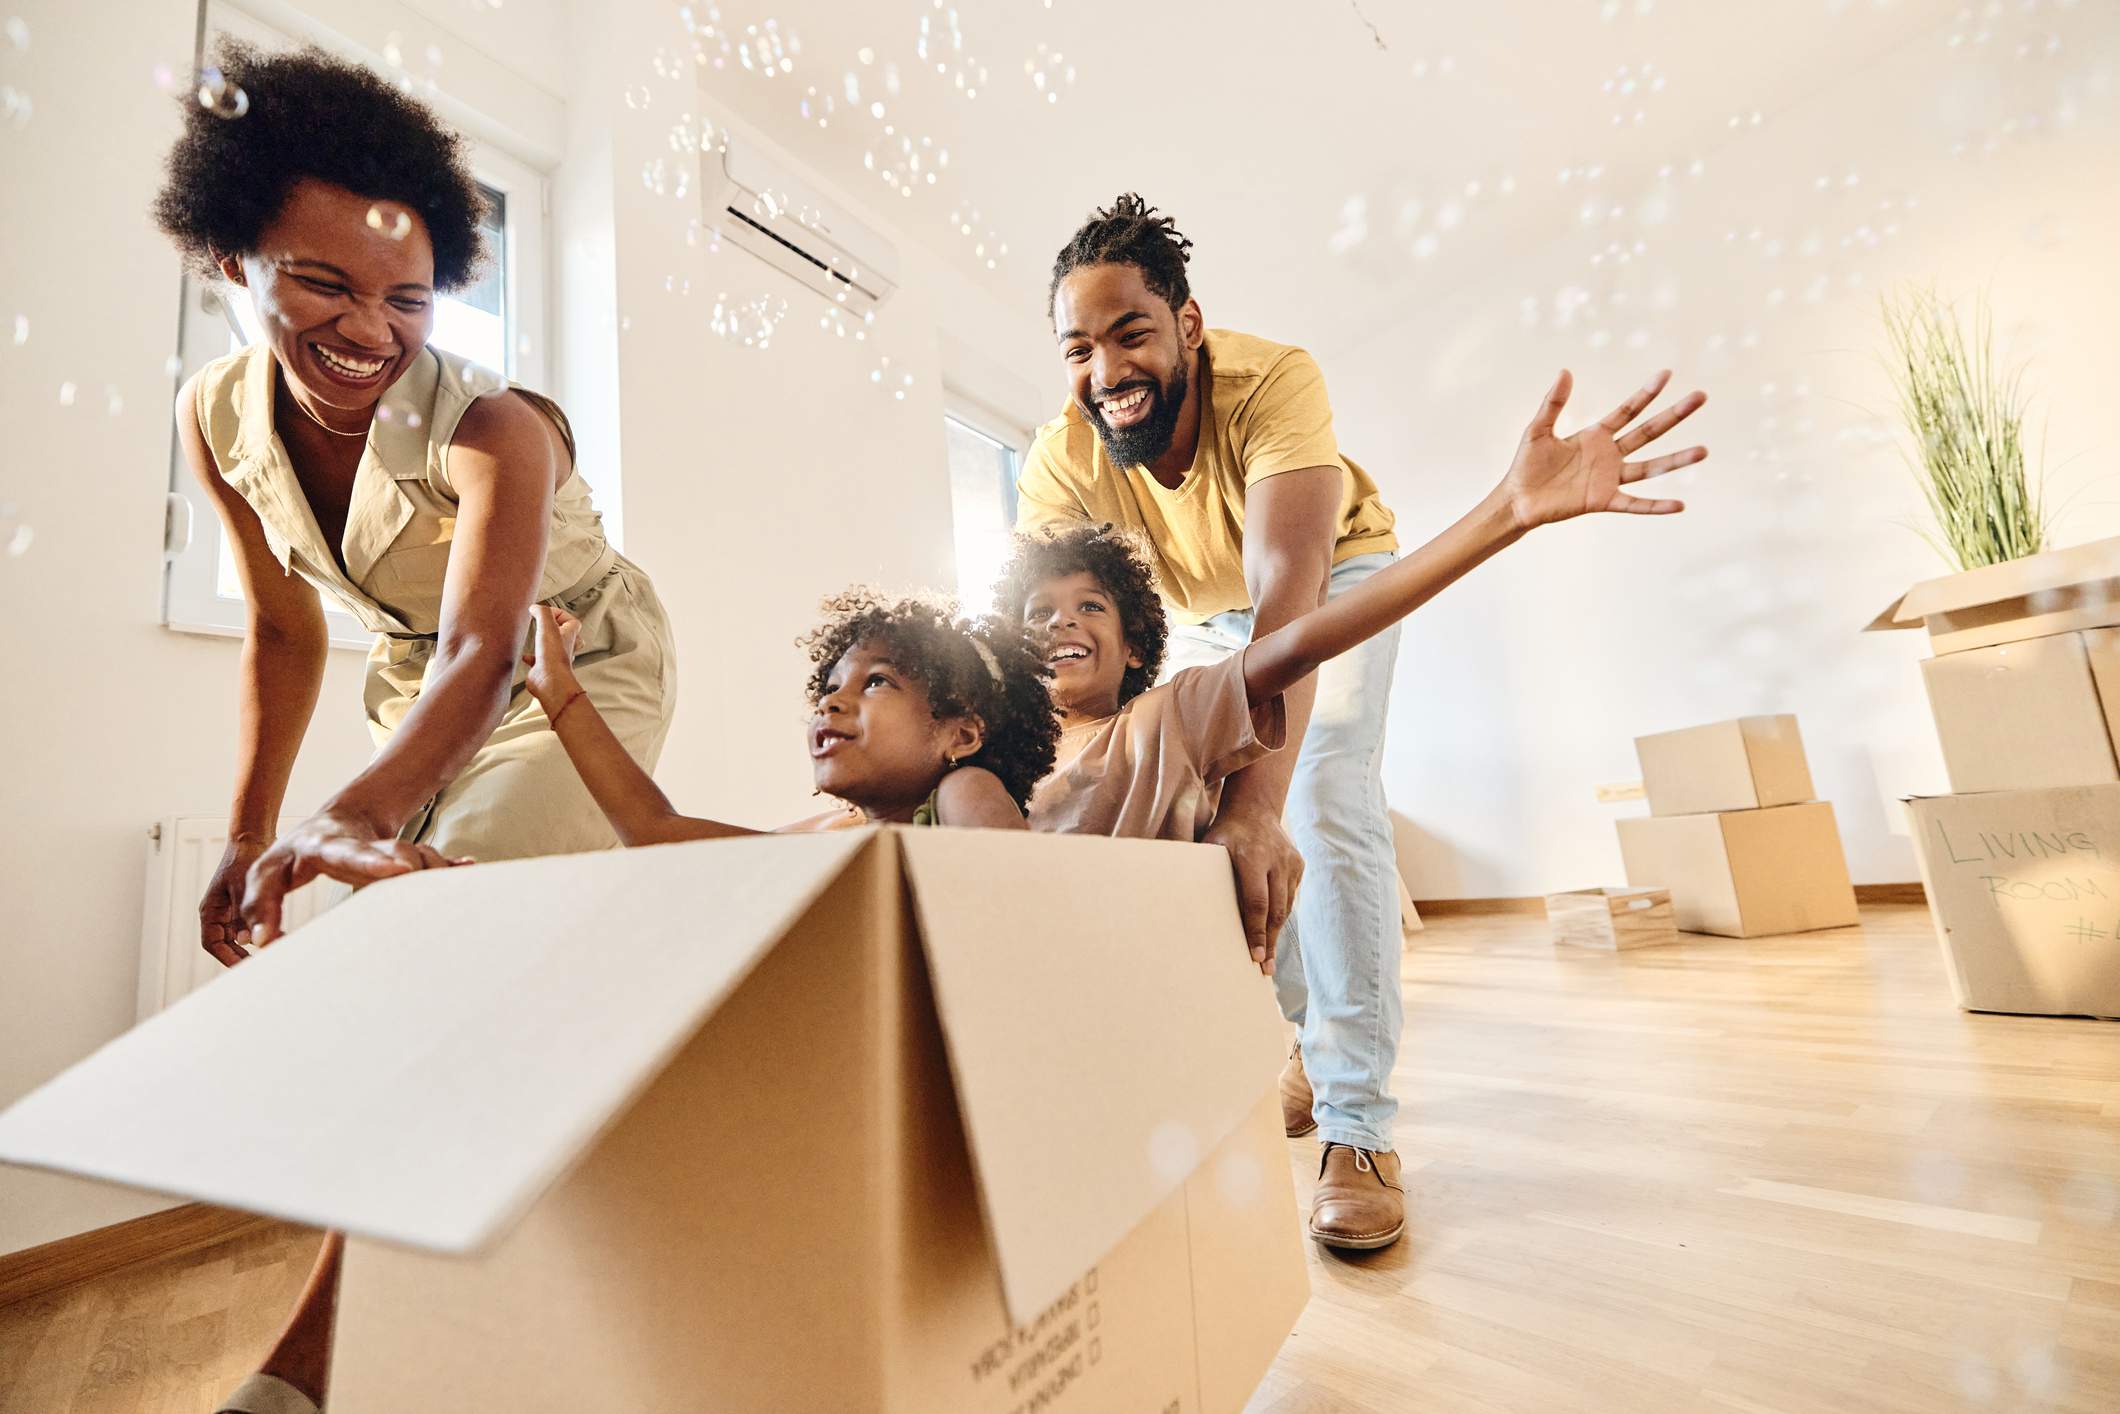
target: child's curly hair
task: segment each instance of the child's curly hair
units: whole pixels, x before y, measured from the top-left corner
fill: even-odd
[[[1003,612],[1019,622],[1031,593],[1045,580],[1082,572],[1089,573],[1114,600],[1125,638],[1143,662],[1139,668],[1129,668],[1122,678],[1119,699],[1122,704],[1153,686],[1162,667],[1167,645],[1167,620],[1147,546],[1139,536],[1109,524],[1046,528],[1016,535],[1014,553],[1002,572],[995,594]]]
[[[824,620],[800,641],[814,666],[806,687],[812,704],[824,698],[832,669],[847,652],[864,641],[886,645],[893,663],[923,684],[935,719],[965,714],[977,717],[984,726],[982,748],[962,763],[992,771],[1021,809],[1027,809],[1031,791],[1053,768],[1060,728],[1047,685],[1051,674],[1035,644],[1017,621],[992,615],[975,620],[958,615],[951,601],[921,596],[891,598],[870,587],[855,587],[823,600]]]

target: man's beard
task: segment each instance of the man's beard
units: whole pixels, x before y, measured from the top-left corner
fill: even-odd
[[[1174,440],[1176,427],[1188,389],[1187,369],[1181,359],[1168,383],[1154,390],[1151,413],[1142,421],[1124,428],[1115,429],[1104,419],[1099,401],[1091,400],[1089,416],[1115,466],[1149,465],[1168,452]],[[1136,381],[1117,390],[1122,394],[1136,387],[1155,386],[1144,381]]]

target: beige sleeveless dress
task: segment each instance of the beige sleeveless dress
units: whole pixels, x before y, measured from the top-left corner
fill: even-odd
[[[431,346],[382,397],[356,476],[343,541],[344,574],[316,522],[273,423],[276,362],[267,347],[254,346],[207,366],[197,382],[197,419],[222,477],[256,511],[275,559],[336,601],[377,637],[369,655],[365,699],[370,731],[380,750],[415,704],[433,658],[458,501],[448,479],[448,451],[460,419],[476,397],[506,395],[510,389],[487,370]],[[674,710],[674,645],[665,613],[647,576],[609,546],[578,468],[556,491],[538,600],[562,606],[583,620],[574,672],[616,734],[644,769],[654,769]],[[502,721],[464,770],[408,821],[402,836],[452,854],[490,860],[612,847],[617,841],[536,702],[524,688],[521,664]],[[551,417],[573,453],[572,433],[558,407],[536,394],[515,390]]]

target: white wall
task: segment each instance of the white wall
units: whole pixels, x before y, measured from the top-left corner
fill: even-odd
[[[2004,17],[1989,48],[1953,47],[1939,30],[1706,152],[1704,175],[1596,191],[1601,220],[1551,232],[1527,259],[1490,260],[1445,296],[1377,312],[1374,338],[1322,348],[1344,446],[1378,475],[1410,546],[1441,528],[1495,481],[1553,371],[1572,365],[1579,388],[1563,431],[1601,414],[1659,365],[1713,399],[1693,421],[1712,458],[1673,480],[1691,508],[1676,520],[1614,519],[1541,531],[1414,618],[1404,637],[1385,776],[1393,805],[1412,820],[1409,885],[1417,898],[1524,895],[1621,880],[1612,819],[1642,808],[1597,805],[1594,785],[1635,779],[1634,735],[1745,714],[1792,711],[1799,716],[1819,793],[1834,802],[1856,880],[1916,879],[1910,844],[1886,820],[1887,793],[1946,789],[1918,674],[1922,635],[1857,632],[1909,584],[1947,569],[1908,528],[1921,517],[1880,360],[1879,290],[1917,279],[1967,298],[1989,291],[2008,355],[2031,360],[2035,435],[2043,429],[2064,544],[2118,532],[2108,391],[2120,374],[2120,282],[2112,278],[2110,233],[2120,221],[2120,120],[2113,101],[2120,12],[2085,7],[2067,19],[2070,49],[2014,58],[2017,42],[2038,43],[2052,16]],[[1571,285],[1595,301],[1557,328],[1553,295]],[[1617,271],[1589,255],[1638,238],[1648,250]]]

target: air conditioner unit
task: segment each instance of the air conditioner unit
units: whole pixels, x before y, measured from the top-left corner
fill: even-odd
[[[719,231],[722,240],[755,255],[860,317],[883,303],[897,289],[898,256],[891,242],[814,192],[786,164],[740,136],[728,134],[701,152],[704,222]]]

